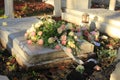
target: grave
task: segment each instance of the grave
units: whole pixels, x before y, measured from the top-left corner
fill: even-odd
[[[82,21],[82,18],[81,18],[84,13],[88,13],[89,15],[89,23],[90,27],[94,27],[98,28],[100,32],[106,33],[110,36],[116,38],[120,38],[120,32],[119,34],[120,30],[120,25],[119,27],[120,23],[120,16],[119,12],[115,11],[113,11],[105,9],[81,9],[77,10],[71,9],[66,9],[66,11],[62,13],[62,19],[76,24],[80,25]]]
[[[42,65],[56,62],[60,63],[58,62],[63,62],[67,60],[71,60],[72,59],[68,57],[63,51],[59,51],[52,49],[48,48],[44,48],[36,45],[29,45],[28,46],[27,41],[24,37],[24,34],[26,30],[27,29],[31,27],[32,23],[34,23],[38,22],[38,19],[35,17],[29,17],[25,18],[22,18],[18,19],[20,18],[10,19],[12,18],[6,19],[1,19],[0,22],[0,38],[2,45],[11,51],[12,55],[15,56],[16,59],[20,65],[29,67],[37,65]],[[80,56],[79,54],[78,57],[82,56],[82,54],[86,53],[93,52],[94,48],[94,45],[93,45],[86,41],[83,41],[80,46],[81,48]],[[3,24],[6,23],[6,25]]]

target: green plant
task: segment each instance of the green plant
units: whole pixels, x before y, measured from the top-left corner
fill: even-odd
[[[98,60],[103,68],[108,67],[112,62],[113,64],[113,62],[115,59],[117,55],[117,50],[109,49],[105,49],[101,48],[103,49],[97,51],[98,59]]]
[[[80,72],[82,74],[83,73],[85,69],[84,66],[80,65],[79,64],[76,68],[76,71]]]
[[[0,16],[4,15],[4,9],[0,9]]]
[[[78,37],[75,34],[75,33],[77,30],[76,31],[76,26],[70,23],[67,23],[63,21],[59,21],[57,22],[54,20],[53,20],[51,16],[45,16],[39,19],[41,20],[37,23],[32,25],[32,27],[27,30],[25,34],[25,36],[27,40],[28,44],[34,44],[42,46],[51,48],[60,50],[61,46],[58,44],[60,44],[68,49],[65,49],[69,52],[76,53],[80,50],[79,47]],[[60,43],[57,42],[59,41]]]
[[[8,56],[8,61],[6,63],[7,67],[9,71],[15,71],[17,68],[16,60],[14,56],[10,56],[9,58]]]

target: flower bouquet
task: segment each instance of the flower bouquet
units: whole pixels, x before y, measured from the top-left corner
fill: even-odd
[[[76,37],[76,32],[77,32],[81,31],[78,29],[81,29],[77,26],[70,23],[68,23],[64,21],[60,21],[56,22],[54,19],[53,20],[51,16],[43,16],[45,17],[41,17],[39,21],[40,22],[38,22],[34,24],[32,24],[32,27],[31,27],[27,30],[25,34],[25,38],[27,39],[27,43],[30,44],[41,45],[39,46],[47,47],[59,50],[63,50],[67,53],[73,53],[74,55],[78,53],[80,51],[80,47],[79,49],[80,45],[78,39],[77,35]],[[73,55],[70,56],[74,57]]]

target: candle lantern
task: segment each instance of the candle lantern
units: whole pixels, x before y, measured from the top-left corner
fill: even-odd
[[[89,14],[85,13],[82,15],[82,23],[89,23]]]

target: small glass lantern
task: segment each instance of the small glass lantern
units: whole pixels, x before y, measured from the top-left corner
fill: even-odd
[[[89,14],[85,13],[82,15],[82,23],[89,23]]]

